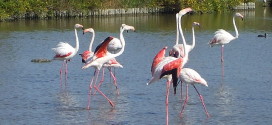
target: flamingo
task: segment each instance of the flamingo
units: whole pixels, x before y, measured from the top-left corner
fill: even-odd
[[[171,81],[172,79],[173,81],[174,93],[176,93],[177,80],[178,80],[177,78],[181,69],[181,66],[183,62],[183,58],[179,57],[181,58],[170,57],[172,56],[165,57],[164,55],[167,48],[168,47],[165,47],[161,50],[160,50],[153,60],[152,66],[151,69],[152,76],[151,80],[147,82],[147,85],[149,85],[162,78],[166,78],[167,79],[166,86],[166,102],[165,100],[166,108],[166,124],[168,125],[168,104],[169,92]]]
[[[186,97],[182,106],[182,111],[181,109],[180,115],[182,118],[182,113],[188,101],[188,85],[191,84],[195,89],[199,97],[201,102],[202,102],[202,105],[207,116],[207,117],[211,117],[210,116],[206,108],[203,97],[199,92],[195,86],[195,84],[200,84],[208,87],[208,85],[206,81],[194,70],[189,68],[183,68],[180,73],[179,77],[183,83],[185,83],[187,87],[186,88]]]
[[[224,45],[227,44],[233,40],[237,39],[239,35],[236,25],[235,21],[235,17],[240,17],[243,21],[243,15],[239,13],[235,13],[233,16],[233,24],[235,31],[236,35],[234,36],[232,35],[228,32],[223,29],[221,29],[217,30],[214,34],[215,34],[213,38],[211,39],[209,43],[210,47],[212,47],[216,45],[221,45],[221,63],[222,75],[222,79],[224,75],[224,60],[223,55],[224,49]]]
[[[55,52],[55,56],[52,58],[55,60],[59,60],[63,61],[63,63],[60,69],[60,86],[62,83],[62,73],[64,65],[65,65],[65,81],[67,81],[68,65],[68,60],[69,62],[71,58],[75,56],[79,49],[79,42],[77,32],[77,28],[82,28],[83,30],[83,25],[79,24],[75,24],[74,29],[75,30],[76,44],[75,48],[72,47],[69,43],[65,42],[59,42],[56,47],[57,48],[53,48],[51,49]]]
[[[89,49],[84,51],[82,54],[78,54],[82,56],[82,63],[84,63],[86,64],[88,59],[94,56],[94,54],[98,49],[101,45],[98,45],[95,52],[92,51],[92,47],[94,40],[95,36],[95,32],[93,28],[88,28],[83,31],[83,34],[87,33],[91,33],[93,34],[90,41]],[[110,73],[110,74],[114,81],[114,86],[115,84],[117,91],[118,96],[119,94],[119,93],[117,85],[116,78],[112,72],[111,69],[111,67],[123,68],[123,66],[114,58],[110,60],[102,66],[105,67],[107,67]],[[121,43],[119,46],[118,41],[120,44],[120,40],[116,38],[113,38],[109,43],[108,47],[106,48],[111,50],[111,52],[114,52],[122,47],[120,47]],[[104,67],[103,70],[102,77],[98,85],[98,89],[104,80]]]
[[[164,56],[166,51],[167,47],[162,48],[162,50],[160,50],[154,58],[152,63],[151,70],[152,78],[147,82],[147,86],[148,85],[155,82],[162,78],[166,78],[167,79],[166,86],[166,99],[165,103],[166,107],[166,124],[168,125],[168,106],[169,92],[171,81],[172,80],[173,81],[174,93],[175,95],[176,91],[177,83],[179,74],[182,68],[186,63],[188,60],[187,45],[185,40],[183,40],[184,56],[185,57],[180,57],[178,58],[170,56],[166,57]],[[176,18],[177,16],[179,21],[183,14],[185,14],[193,10],[191,8],[187,8],[180,11],[180,12],[176,14]],[[182,32],[180,26],[179,24],[179,32],[183,33]]]
[[[130,30],[135,31],[135,29],[133,26],[125,25],[127,24],[122,24],[120,28],[120,39],[122,46],[121,50],[115,54],[113,53],[108,52],[107,47],[112,39],[114,39],[114,37],[108,37],[98,46],[101,46],[97,48],[93,57],[92,56],[92,60],[83,66],[82,69],[85,69],[89,67],[94,67],[96,70],[89,87],[90,89],[89,93],[88,104],[87,109],[90,109],[90,96],[91,90],[93,86],[93,78],[95,78],[94,87],[100,94],[104,96],[111,105],[113,108],[114,106],[114,105],[112,101],[105,95],[102,93],[96,85],[96,81],[97,81],[98,74],[100,70],[103,66],[106,63],[110,60],[116,57],[121,55],[124,51],[125,45],[125,41],[123,35],[123,31],[128,30],[126,31]]]

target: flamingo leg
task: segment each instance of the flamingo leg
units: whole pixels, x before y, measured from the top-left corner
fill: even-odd
[[[224,45],[222,45],[221,48],[221,70],[222,80],[224,76]]]
[[[94,87],[101,95],[105,97],[112,107],[114,107],[114,103],[101,91],[100,92],[99,88],[95,87],[97,86],[95,84]]]
[[[208,119],[210,116],[207,110],[205,105],[203,96],[199,93],[194,84],[193,86],[198,94],[200,98],[200,100],[202,103],[203,108],[207,116]]]
[[[166,107],[166,125],[168,125],[168,119],[169,121],[168,115],[169,117],[168,106],[169,101],[168,103],[169,97],[170,83],[172,82],[168,81],[167,80],[166,87],[166,99],[165,103]]]
[[[182,106],[182,109],[180,113],[180,117],[182,117],[182,114],[185,108],[185,106],[187,103],[189,98],[188,93],[188,84],[186,84],[186,97]]]
[[[68,76],[67,78],[68,70],[68,60],[65,60],[65,86],[67,82],[67,80]]]
[[[101,79],[97,87],[100,88],[101,85],[104,81],[104,67],[102,70],[102,74]],[[93,94],[94,94],[95,96],[96,92],[95,90]]]
[[[117,81],[115,76],[111,70],[112,69],[108,68],[109,72],[110,72],[111,76],[113,79],[114,84],[116,88],[117,94],[118,96],[120,94],[119,91],[117,84]],[[114,69],[114,71],[115,71],[115,70]]]
[[[60,87],[62,87],[62,74],[63,68],[65,64],[65,60],[64,60],[59,71],[60,75]]]
[[[180,79],[181,89],[181,102],[182,100],[182,94],[183,96],[182,91],[182,81]]]
[[[89,87],[88,97],[88,101],[87,110],[91,109],[90,108],[91,96],[91,92],[94,78],[96,78],[99,73],[99,70],[95,70],[94,75],[91,80]]]

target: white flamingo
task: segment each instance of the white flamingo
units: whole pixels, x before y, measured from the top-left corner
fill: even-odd
[[[222,79],[224,75],[224,60],[223,55],[224,49],[224,45],[227,44],[233,40],[237,39],[239,35],[236,25],[235,21],[235,17],[240,17],[243,21],[243,15],[239,13],[235,13],[233,16],[233,24],[235,31],[236,35],[234,36],[232,35],[228,32],[223,29],[221,29],[217,30],[214,34],[215,34],[213,38],[210,40],[209,45],[212,47],[216,45],[220,45],[221,47],[221,59],[222,75]]]
[[[52,49],[55,53],[55,55],[53,59],[55,60],[59,60],[63,61],[63,63],[60,69],[60,84],[62,84],[62,74],[64,64],[65,66],[65,81],[67,81],[68,65],[67,67],[68,60],[69,62],[71,58],[75,56],[79,49],[79,42],[77,32],[77,28],[82,28],[83,30],[83,26],[80,24],[75,24],[74,29],[75,30],[76,44],[75,48],[70,45],[69,43],[65,42],[59,42],[56,47],[57,48],[52,48]]]
[[[179,77],[183,83],[185,83],[187,87],[186,88],[186,97],[183,104],[182,109],[180,113],[181,118],[182,117],[182,113],[188,101],[188,85],[191,84],[195,89],[199,97],[201,102],[202,102],[202,105],[207,116],[207,117],[211,117],[210,116],[206,108],[203,97],[199,92],[195,86],[195,84],[200,84],[208,87],[208,85],[206,81],[194,70],[189,68],[183,68],[180,73]]]

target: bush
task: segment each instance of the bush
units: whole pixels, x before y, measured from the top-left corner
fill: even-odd
[[[122,8],[145,7],[154,7],[169,8],[177,11],[181,9],[181,8],[190,7],[196,11],[204,13],[211,12],[222,12],[230,10],[236,6],[240,3],[244,2],[253,2],[256,0],[0,0],[0,20],[11,18],[20,18],[25,16],[25,14],[34,14],[38,16],[38,17],[42,14],[46,13],[48,17],[49,16],[53,16],[54,11],[61,11],[65,10],[72,11],[77,11],[75,10],[83,11],[95,9],[108,8]]]

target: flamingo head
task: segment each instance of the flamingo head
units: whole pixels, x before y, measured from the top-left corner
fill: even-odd
[[[83,32],[83,34],[88,33],[86,32],[94,33],[94,29],[92,28],[87,28],[89,29],[84,29]]]
[[[181,10],[180,10],[178,14],[180,15],[178,16],[182,16],[189,12],[194,11],[190,8],[186,8]]]
[[[173,47],[169,52],[169,56],[175,57],[178,58],[182,56],[183,58],[183,53],[179,53],[183,51],[183,50],[184,49],[179,47],[180,44],[176,44],[178,45],[174,45]]]
[[[127,24],[122,24],[121,29],[121,30],[125,31],[123,30],[128,30],[126,31],[131,30],[135,32],[135,28],[133,26],[125,25]]]
[[[84,30],[83,25],[79,24],[75,24],[74,28],[82,28],[82,30]]]
[[[200,23],[196,22],[192,22],[194,23],[191,25],[195,26],[199,26],[200,28]]]
[[[243,21],[243,17],[244,18],[242,14],[238,13],[235,13],[235,16],[238,17],[240,17]]]
[[[175,57],[178,58],[179,56],[179,52],[173,49],[172,48],[169,52],[169,56]]]

